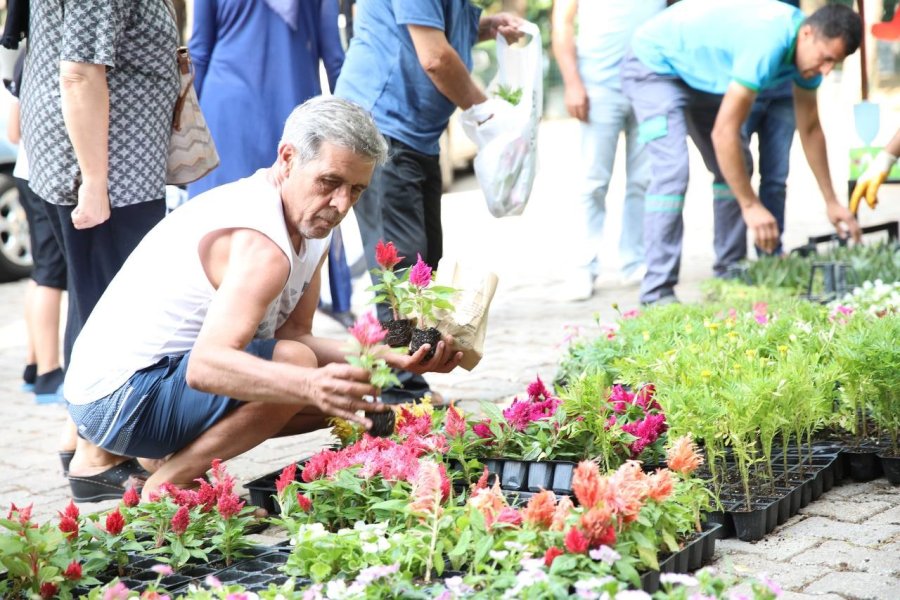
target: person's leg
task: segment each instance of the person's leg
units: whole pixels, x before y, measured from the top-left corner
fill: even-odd
[[[560,292],[562,298],[568,300],[585,300],[593,294],[594,281],[599,272],[598,257],[601,247],[606,214],[606,198],[612,175],[618,138],[630,110],[626,99],[618,91],[598,86],[589,90],[589,122],[579,122],[581,137],[580,185],[575,199],[575,219],[572,230],[572,271],[567,278],[567,283]]]
[[[730,266],[747,257],[746,228],[738,202],[732,191],[725,182],[718,165],[711,138],[712,132],[721,102],[721,96],[692,91],[688,111],[688,130],[704,161],[707,168],[714,176],[713,191],[714,207],[714,247],[716,258],[713,268],[716,276],[724,276]],[[743,145],[745,165],[749,172],[751,159],[745,139]]]
[[[641,286],[640,300],[644,303],[666,302],[673,298],[680,268],[683,232],[682,216],[689,171],[684,110],[687,99],[687,87],[677,78],[661,77],[650,71],[637,59],[629,54],[622,65],[622,82],[623,92],[632,104],[638,126],[638,141],[646,144],[651,173],[644,206],[644,241],[647,271]]]
[[[796,125],[792,96],[773,98],[768,103],[768,110],[758,129],[760,182],[759,193],[762,203],[772,214],[778,223],[780,236],[784,232],[785,224],[786,181],[789,173],[790,163],[790,154]],[[781,238],[773,254],[777,256],[783,253]],[[764,254],[761,249],[756,248],[758,256]]]
[[[625,128],[626,150],[626,192],[624,201],[619,246],[620,269],[626,281],[634,277],[636,273],[641,273],[645,270],[644,225],[645,199],[650,180],[650,156],[644,144],[639,140],[639,130],[635,114],[629,105]]]

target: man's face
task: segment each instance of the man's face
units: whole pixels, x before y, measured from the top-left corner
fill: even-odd
[[[804,79],[808,79],[819,74],[826,75],[831,72],[835,65],[843,60],[846,55],[843,41],[839,38],[830,39],[818,34],[810,25],[803,25],[799,31],[795,58],[796,67]]]
[[[321,145],[319,157],[302,165],[293,146],[284,145],[279,148],[279,168],[284,178],[281,186],[284,211],[290,234],[299,233],[303,238],[314,239],[324,238],[346,215],[369,184],[374,168],[374,162],[346,148],[325,142]]]

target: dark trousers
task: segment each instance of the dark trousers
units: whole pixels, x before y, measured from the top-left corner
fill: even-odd
[[[390,161],[375,170],[369,186],[354,208],[369,270],[376,267],[375,248],[380,240],[393,242],[400,256],[405,257],[396,268],[406,268],[416,263],[418,254],[427,263],[435,269],[442,255],[442,241],[441,210],[442,182],[438,156],[424,154],[397,140],[387,137],[390,150]],[[428,384],[421,376],[406,372],[398,373],[403,389],[393,388],[383,390],[382,397],[385,402],[396,403],[412,401],[429,391]],[[379,319],[388,320],[392,318],[390,308],[380,303],[377,308]]]
[[[130,254],[147,233],[166,215],[165,199],[159,199],[124,207],[112,208],[110,219],[98,226],[80,230],[74,228],[71,218],[75,206],[64,206],[47,204],[47,211],[54,233],[64,249],[68,270],[68,312],[64,343],[64,360],[68,365],[74,342],[104,291]]]

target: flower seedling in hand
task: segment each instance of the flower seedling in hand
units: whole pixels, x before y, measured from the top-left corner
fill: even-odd
[[[432,285],[434,275],[431,267],[421,259],[421,255],[417,255],[417,263],[409,270],[409,295],[402,305],[402,310],[416,319],[418,332],[414,332],[412,341],[410,345],[410,351],[414,352],[425,343],[429,343],[431,348],[425,357],[426,361],[433,356],[441,336],[440,332],[435,328],[439,315],[439,311],[453,311],[453,304],[449,301],[456,290],[450,287]]]
[[[353,349],[356,353],[346,356],[346,360],[351,365],[365,369],[370,373],[370,382],[376,389],[376,395],[380,396],[381,390],[389,386],[399,386],[400,382],[393,370],[389,367],[384,359],[376,356],[376,348],[384,339],[387,333],[372,313],[366,313],[360,317],[354,325],[349,330],[353,337]],[[373,436],[384,437],[390,435],[394,429],[394,411],[366,413],[373,424],[370,432]]]

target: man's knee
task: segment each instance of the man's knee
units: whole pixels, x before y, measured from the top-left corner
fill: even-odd
[[[318,367],[318,361],[313,351],[307,346],[299,342],[288,340],[279,340],[275,347],[272,360],[276,362],[288,363],[304,367],[310,367],[314,368]]]

